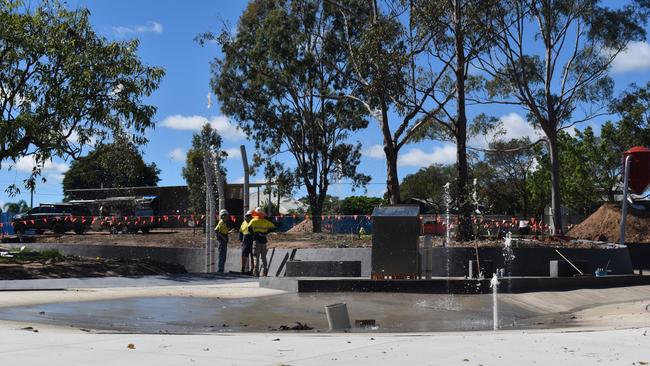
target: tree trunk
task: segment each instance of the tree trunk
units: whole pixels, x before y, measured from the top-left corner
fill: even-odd
[[[468,164],[467,160],[465,124],[463,124],[461,129],[463,133],[459,133],[456,137],[457,147],[457,160],[458,178],[457,182],[458,198],[458,230],[457,241],[466,241],[471,239],[472,235],[471,216],[472,210],[472,206],[469,199],[468,184],[469,177],[468,172]],[[460,123],[457,127],[461,127]]]
[[[527,174],[525,170],[523,173],[522,171],[522,183],[520,192],[522,197],[523,205],[522,210],[522,214],[524,219],[528,217],[529,205],[529,200],[527,186]]]
[[[319,207],[312,206],[311,208],[312,210],[312,214],[311,219],[313,228],[312,231],[314,233],[318,233],[322,232],[322,207],[323,206]]]
[[[559,153],[557,143],[557,131],[548,131],[547,134],[549,146],[549,151],[551,167],[551,199],[552,221],[552,235],[563,234],[562,224],[562,220],[560,188],[560,168]]]
[[[456,101],[457,113],[455,137],[457,146],[457,159],[458,179],[457,184],[458,192],[458,214],[459,222],[457,240],[464,241],[471,239],[472,232],[471,221],[471,217],[472,207],[469,201],[468,182],[468,167],[466,147],[467,133],[467,121],[465,99],[465,74],[466,62],[464,44],[464,34],[462,22],[462,7],[461,0],[454,1],[454,27],[456,63],[455,68],[456,89],[457,96]]]
[[[387,191],[389,203],[393,205],[401,203],[400,202],[399,179],[398,178],[397,168],[398,150],[392,136],[389,124],[388,109],[387,104],[383,100],[381,105],[382,109],[382,115],[381,126],[387,170]]]
[[[390,149],[385,147],[386,160],[387,168],[387,192],[389,202],[391,205],[400,204],[400,191],[398,175],[397,168],[397,154],[394,149]]]

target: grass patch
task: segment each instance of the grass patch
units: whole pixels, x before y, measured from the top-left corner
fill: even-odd
[[[58,249],[47,249],[39,251],[34,251],[27,248],[21,250],[17,249],[9,251],[10,257],[0,257],[0,263],[12,263],[34,261],[46,261],[52,259],[56,260],[60,259],[64,257],[59,251]]]

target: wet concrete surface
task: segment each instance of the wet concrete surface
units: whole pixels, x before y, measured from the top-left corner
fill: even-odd
[[[352,324],[357,320],[374,319],[377,325],[373,328],[354,328],[353,332],[415,332],[485,330],[492,329],[492,300],[490,295],[447,295],[367,293],[334,293],[300,294],[293,293],[266,297],[239,299],[230,299],[190,297],[146,297],[111,300],[47,304],[0,309],[0,319],[5,320],[42,323],[96,330],[139,333],[264,332],[280,330],[282,326],[292,327],[298,322],[314,328],[306,332],[328,332],[328,327],[325,312],[325,305],[343,302],[347,304]],[[508,303],[499,303],[500,327],[512,329],[531,327],[532,319],[548,314],[536,313]]]

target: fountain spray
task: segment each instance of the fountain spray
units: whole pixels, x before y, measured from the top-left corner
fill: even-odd
[[[492,288],[493,292],[493,330],[498,330],[498,311],[497,292],[497,288],[499,284],[498,278],[496,273],[493,273],[493,277],[490,281],[490,287]]]

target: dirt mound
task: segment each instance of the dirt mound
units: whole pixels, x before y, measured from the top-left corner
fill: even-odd
[[[303,233],[307,232],[311,233],[313,230],[312,220],[307,219],[305,220],[304,220],[287,231],[289,233]]]
[[[602,205],[599,209],[581,223],[572,228],[568,234],[573,237],[581,239],[606,241],[611,242],[618,242],[620,239],[620,230],[621,208],[614,204],[608,203]],[[634,210],[630,208],[628,211],[626,227],[626,242],[631,243],[650,243],[650,213]]]

